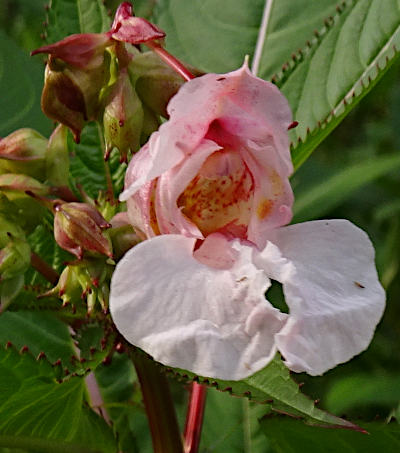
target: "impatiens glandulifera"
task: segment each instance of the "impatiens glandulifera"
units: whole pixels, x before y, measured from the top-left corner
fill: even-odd
[[[111,226],[94,207],[86,203],[78,203],[74,202],[68,203],[63,203],[53,202],[54,216],[54,237],[59,246],[73,254],[81,261],[84,251],[93,253],[102,254],[112,258],[112,249],[110,239],[104,235],[103,231]]]
[[[188,81],[168,105],[169,121],[164,123],[130,162],[121,199],[127,201],[128,216],[137,233],[145,240],[129,251],[118,264],[111,283],[110,310],[116,326],[128,341],[144,350],[165,365],[185,369],[203,376],[231,380],[243,379],[266,366],[279,350],[292,371],[318,375],[358,354],[368,346],[384,308],[384,292],[378,280],[374,262],[374,250],[366,234],[345,220],[318,221],[286,226],[291,221],[293,196],[288,179],[292,171],[287,130],[293,123],[288,102],[275,86],[253,76],[245,66],[239,70],[225,75],[210,74]],[[281,283],[290,313],[282,313],[264,298],[272,279]]]

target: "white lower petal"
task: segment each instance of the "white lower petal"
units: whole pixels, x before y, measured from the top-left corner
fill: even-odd
[[[269,277],[281,282],[290,314],[288,322],[276,336],[276,344],[286,360],[287,366],[294,371],[299,372],[305,371],[312,375],[319,375],[338,364],[346,361],[367,348],[372,338],[375,328],[383,313],[385,297],[384,291],[379,282],[374,262],[374,250],[368,236],[361,230],[346,220],[325,220],[305,223],[282,228],[276,231],[276,236],[258,256],[255,260],[256,265],[264,269]]]
[[[128,341],[144,350],[165,365],[187,369],[200,375],[223,379],[238,380],[252,374],[265,366],[273,357],[276,351],[274,336],[283,326],[288,317],[271,306],[264,298],[264,294],[270,283],[264,272],[255,268],[251,261],[253,248],[234,243],[239,256],[233,267],[227,270],[211,268],[193,258],[194,239],[178,235],[162,235],[143,242],[129,251],[117,266],[112,279],[110,305],[111,313],[116,326]]]

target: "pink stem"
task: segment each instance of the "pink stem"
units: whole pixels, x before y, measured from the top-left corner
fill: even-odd
[[[160,56],[160,58],[164,60],[167,64],[179,74],[187,81],[195,78],[195,76],[189,71],[187,69],[182,63],[167,51],[163,47],[157,44],[152,41],[144,43]]]
[[[193,382],[191,386],[191,391],[184,433],[184,453],[197,453],[199,447],[202,427],[205,405],[207,388],[203,385]]]

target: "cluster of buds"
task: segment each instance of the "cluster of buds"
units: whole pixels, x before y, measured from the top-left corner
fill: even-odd
[[[182,78],[156,55],[152,52],[141,53],[135,46],[144,43],[151,47],[159,48],[166,33],[143,18],[134,17],[131,5],[125,2],[121,4],[116,13],[113,24],[108,32],[97,34],[78,34],[70,36],[56,43],[36,49],[32,54],[45,53],[49,54],[45,75],[45,83],[42,95],[42,109],[47,116],[65,125],[72,131],[75,141],[79,142],[82,129],[88,121],[98,121],[103,125],[106,145],[106,159],[114,147],[120,151],[121,161],[127,162],[129,153],[137,151],[153,131],[157,129],[160,123],[160,116],[166,117],[166,104],[184,82]]]
[[[67,194],[66,199],[71,196],[68,186],[69,160],[67,142],[67,130],[65,126],[59,125],[54,131],[49,140],[34,130],[26,128],[17,130],[0,140],[0,190],[16,207],[19,212],[19,223],[26,232],[30,232],[42,221],[45,209],[36,199],[32,200],[26,193],[33,194],[38,197],[53,195],[59,196]]]
[[[119,213],[110,221],[117,209],[112,203],[105,203],[102,210],[100,197],[97,206],[91,199],[82,204],[68,188],[69,171],[68,128],[72,133],[75,141],[79,143],[81,132],[87,122],[96,121],[102,126],[105,144],[105,160],[114,148],[118,148],[121,162],[127,162],[130,155],[138,150],[159,127],[163,117],[168,119],[167,104],[184,82],[185,77],[166,56],[162,46],[165,32],[144,19],[134,17],[131,5],[125,2],[118,8],[109,32],[96,34],[90,33],[72,35],[58,42],[35,50],[32,54],[47,53],[48,57],[45,73],[45,81],[41,102],[44,113],[60,123],[48,140],[33,129],[21,129],[0,140],[0,194],[14,209],[20,232],[7,226],[5,239],[0,245],[0,278],[7,281],[16,274],[22,276],[30,262],[30,249],[25,240],[25,233],[30,233],[42,222],[47,208],[54,214],[54,238],[58,245],[76,257],[77,261],[67,265],[51,295],[57,294],[66,303],[87,298],[89,313],[98,299],[104,311],[107,307],[109,278],[114,259],[118,259],[139,240],[125,214]],[[151,49],[145,52],[139,47],[144,43]]]
[[[108,309],[110,279],[112,274],[113,266],[104,259],[91,257],[68,264],[64,269],[56,286],[49,291],[40,296],[45,297],[53,296],[61,299],[63,303],[63,307],[70,306],[76,308],[78,304],[86,303],[87,307],[87,312],[89,315],[93,313],[98,302],[103,312],[106,313]]]

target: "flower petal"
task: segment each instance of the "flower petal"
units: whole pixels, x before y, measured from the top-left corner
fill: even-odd
[[[266,142],[261,148],[254,142],[249,145],[250,149],[241,151],[245,162],[251,172],[255,184],[253,205],[251,219],[248,227],[247,236],[249,240],[255,244],[261,249],[265,247],[268,238],[272,229],[280,227],[289,223],[292,216],[293,193],[289,182],[286,175],[275,170],[279,168],[279,164],[272,161],[274,157],[273,152],[265,152],[270,149],[274,149],[271,144],[267,145]],[[270,155],[271,158],[269,164],[265,160],[264,154]]]
[[[125,189],[118,198],[122,201],[126,201],[139,190],[142,185],[156,178],[166,171],[178,164],[184,156],[184,154],[179,145],[169,147],[166,153],[164,148],[160,144],[160,133],[162,129],[167,123],[160,126],[159,131],[153,133],[148,142],[131,160],[127,169],[126,176]]]
[[[371,242],[364,232],[346,220],[324,220],[305,223],[282,228],[276,231],[276,236],[258,256],[255,260],[256,265],[264,269],[269,277],[282,283],[286,301],[290,311],[289,320],[281,332],[276,335],[276,344],[286,360],[287,366],[294,371],[299,372],[305,371],[312,375],[319,375],[366,349],[372,338],[375,328],[383,313],[385,296],[377,275],[374,263],[374,252]]]
[[[190,182],[196,175],[204,162],[209,156],[220,148],[216,143],[210,140],[203,139],[193,153],[190,159],[183,160],[181,164],[164,173],[158,180],[156,192],[156,214],[161,233],[179,233],[191,237],[203,238],[202,234],[195,224],[186,218],[178,207],[177,200],[179,196]]]
[[[271,306],[264,298],[264,293],[270,282],[264,272],[256,269],[251,262],[252,247],[242,245],[237,241],[232,243],[238,252],[238,259],[230,270],[210,268],[193,258],[193,248],[196,240],[178,235],[161,235],[143,242],[131,249],[119,263],[112,278],[110,306],[112,317],[118,329],[129,342],[143,349],[163,364],[190,370],[200,375],[223,379],[240,379],[252,374],[266,365],[273,357],[276,351],[274,336],[282,327],[287,317]]]

